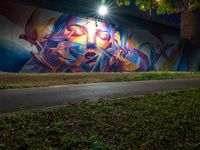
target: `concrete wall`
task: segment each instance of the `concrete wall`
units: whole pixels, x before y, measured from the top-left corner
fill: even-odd
[[[200,70],[200,48],[192,46],[183,40],[179,40],[179,33],[174,30],[169,29],[163,30],[160,25],[150,26],[150,27],[143,21],[141,23],[136,20],[132,20],[133,24],[132,27],[128,27],[101,21],[97,21],[94,19],[90,19],[38,8],[6,2],[2,2],[0,9],[0,71],[11,72],[100,72],[146,71],[159,70],[186,71],[195,71]]]

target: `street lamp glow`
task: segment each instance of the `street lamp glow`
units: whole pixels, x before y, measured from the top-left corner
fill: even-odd
[[[108,13],[108,9],[105,5],[101,5],[98,10],[99,15],[104,16]]]

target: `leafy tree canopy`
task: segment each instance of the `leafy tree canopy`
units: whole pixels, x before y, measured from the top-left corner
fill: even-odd
[[[200,8],[200,0],[116,0],[116,2],[119,6],[123,5],[127,6],[131,4],[131,2],[136,4],[142,11],[147,11],[153,9],[155,9],[158,15],[159,14],[164,14],[168,13],[169,14],[174,13],[178,13],[184,11],[193,11]]]

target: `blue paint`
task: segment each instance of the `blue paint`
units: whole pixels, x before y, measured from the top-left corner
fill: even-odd
[[[31,53],[25,49],[21,46],[11,41],[0,39],[0,70],[6,72],[19,72],[23,65],[25,65],[27,61],[31,58]]]

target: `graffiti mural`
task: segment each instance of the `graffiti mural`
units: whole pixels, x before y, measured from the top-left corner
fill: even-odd
[[[21,34],[20,37],[21,38],[32,44],[37,48],[37,52],[32,52],[32,59],[21,70],[27,72],[29,71],[34,72],[40,68],[39,72],[100,72],[127,71],[146,71],[149,65],[148,58],[145,54],[133,48],[129,45],[125,45],[120,39],[120,35],[116,28],[110,25],[104,23],[89,19],[85,19],[64,14],[59,17],[58,19],[53,22],[53,25],[50,31],[46,31],[47,27],[39,31],[37,29],[33,30],[33,25],[35,22],[36,16],[38,13],[36,9],[29,19],[25,28],[25,34]],[[52,24],[52,19],[47,22]],[[49,27],[49,24],[45,25]]]
[[[199,64],[199,57],[195,57],[198,61],[194,63],[187,58],[187,50],[184,50],[184,43],[178,39],[177,35],[164,34],[159,31],[154,32],[143,29],[132,29],[121,26],[108,23],[89,18],[83,18],[32,7],[31,7],[5,3],[1,7],[5,8],[0,11],[0,20],[1,24],[0,29],[1,33],[0,38],[0,71],[15,72],[36,72],[40,73],[47,72],[123,72],[141,71],[162,70],[190,70],[190,68],[196,69]],[[6,8],[13,9],[16,13],[9,13]],[[17,19],[12,15],[16,14],[20,17]]]

